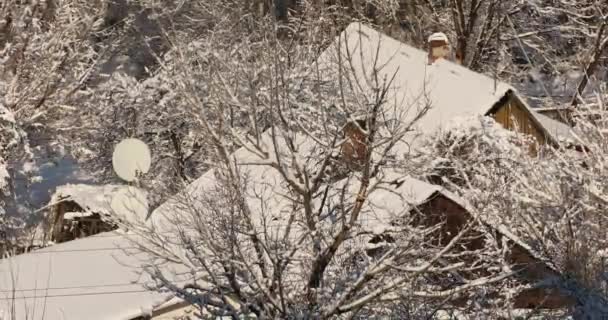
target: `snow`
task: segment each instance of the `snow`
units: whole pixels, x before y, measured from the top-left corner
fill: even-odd
[[[465,205],[463,199],[439,186],[433,185],[388,169],[380,179],[387,182],[399,182],[392,185],[383,182],[379,188],[370,193],[366,206],[359,218],[361,227],[373,233],[379,233],[386,229],[396,219],[402,217],[415,207],[424,203],[439,193],[461,205]],[[245,148],[241,148],[233,154],[233,158],[239,165],[239,170],[243,177],[247,177],[248,184],[246,190],[247,200],[252,211],[252,219],[254,224],[261,229],[264,225],[273,232],[279,233],[283,231],[289,218],[289,212],[293,212],[293,202],[285,196],[290,192],[286,187],[284,179],[276,169],[269,166],[256,164],[261,162],[259,157]],[[152,225],[163,232],[170,232],[174,227],[170,221],[184,221],[191,217],[194,209],[197,214],[204,214],[207,209],[205,204],[219,182],[216,177],[218,171],[210,170],[196,180],[185,189],[183,194],[176,196],[160,206],[151,215]],[[341,190],[340,184],[349,183],[350,194],[355,196],[358,183],[346,179],[334,183],[334,189]],[[302,226],[292,226],[293,230],[291,237],[298,238],[306,227]],[[305,142],[301,144],[301,154],[307,154],[314,143],[308,140],[308,147]]]
[[[170,294],[145,290],[147,285],[152,285],[151,280],[139,267],[146,257],[141,254],[133,254],[129,252],[130,242],[136,236],[111,231],[94,236],[60,244],[0,261],[0,319],[58,320],[75,319],[101,320],[108,319],[130,319],[142,315],[142,310],[153,310],[171,298]],[[13,302],[15,306],[15,318],[8,317]]]
[[[14,288],[18,290],[16,299],[17,311],[28,310],[37,310],[29,319],[42,319],[42,306],[46,304],[46,319],[77,319],[124,319],[137,316],[159,307],[162,301],[168,301],[169,295],[145,290],[143,286],[149,279],[141,273],[139,266],[145,257],[130,254],[122,249],[130,247],[129,237],[134,235],[111,232],[87,238],[76,240],[12,258],[0,264],[0,287],[7,288],[3,302],[8,307],[13,277],[17,278]],[[384,178],[403,182],[396,192],[379,190],[371,195],[369,208],[361,219],[370,224],[370,229],[380,226],[380,222],[387,223],[412,205],[423,203],[441,188],[391,171]],[[279,217],[290,201],[277,195],[283,187],[276,170],[267,166],[256,165],[257,156],[244,149],[240,149],[233,155],[237,162],[242,163],[242,169],[252,181],[250,202],[258,221],[269,216]],[[89,207],[106,208],[100,190],[105,194],[116,186],[99,187],[70,185],[60,188],[58,194],[68,195],[82,203],[88,196],[94,199]],[[212,190],[217,181],[213,169],[200,177],[185,190],[192,199],[200,199]],[[180,206],[178,200],[174,199],[164,204],[152,213],[153,219],[166,227],[162,218],[182,215],[185,220],[189,214]],[[268,197],[270,212],[264,212],[256,206],[257,196]],[[25,318],[18,313],[17,319]]]
[[[566,124],[534,111],[535,118],[542,124],[542,126],[546,129],[547,133],[551,136],[553,140],[558,142],[575,143],[580,140],[576,138],[576,133],[575,129],[571,127]]]
[[[256,218],[254,222],[261,223],[263,218],[273,222],[273,216],[280,216],[281,209],[292,204],[285,197],[277,196],[288,192],[282,182],[282,178],[277,170],[267,165],[263,165],[267,160],[262,159],[256,154],[244,148],[240,148],[231,156],[239,166],[240,173],[249,184],[247,191],[251,207]],[[192,210],[206,211],[204,202],[212,195],[219,182],[216,175],[220,174],[218,170],[210,170],[204,174],[185,188],[183,192],[168,200],[151,213],[151,224],[163,231],[173,230],[172,220],[178,219],[182,221],[192,215]],[[267,133],[261,137],[266,146],[272,146],[271,135]],[[301,154],[308,154],[306,150],[312,146],[309,140],[307,145],[300,145]],[[260,198],[264,199],[264,205],[272,209],[270,213],[262,208],[262,202]],[[270,150],[269,154],[275,154]]]
[[[146,258],[144,254],[132,254],[128,253],[133,235],[116,231],[72,241],[0,261],[0,287],[4,296],[0,297],[0,309],[7,310],[12,303],[11,291],[15,291],[16,319],[26,318],[25,312],[31,312],[27,319],[128,319],[150,312],[170,299],[171,295],[145,290],[145,285],[151,281],[140,269]],[[410,108],[398,110],[398,116],[408,121],[427,100],[434,106],[417,124],[417,132],[427,135],[454,122],[455,118],[485,114],[501,97],[514,88],[444,60],[428,65],[426,53],[403,44],[360,24],[351,24],[346,30],[349,48],[363,51],[364,55],[353,54],[355,72],[363,74],[363,66],[369,67],[378,43],[382,43],[379,60],[382,76],[388,76],[397,73],[389,101],[401,101]],[[397,188],[390,186],[376,191],[369,196],[367,207],[361,217],[362,227],[374,232],[379,232],[396,218],[440,193],[466,207],[463,200],[440,187],[394,172],[385,172],[385,178],[403,183]],[[238,149],[233,156],[250,182],[248,201],[254,211],[254,223],[259,227],[265,219],[280,227],[292,203],[285,197],[277,196],[288,193],[276,169],[259,164],[261,159],[247,149]],[[186,188],[183,193],[167,201],[151,214],[151,220],[160,233],[172,225],[168,223],[177,217],[186,222],[189,214],[184,207],[183,199],[188,199],[196,210],[204,210],[204,197],[212,195],[217,182],[218,171],[210,170]],[[68,199],[75,201],[87,211],[110,215],[112,194],[125,186],[110,185],[104,186],[74,185],[58,187],[52,202]],[[357,35],[359,30],[366,34],[362,47]],[[321,62],[331,57],[331,48],[320,57]],[[426,91],[426,96],[421,98],[420,91]]]
[[[0,192],[7,187],[9,176],[8,170],[6,164],[5,160],[0,154]],[[4,122],[11,123],[9,124],[14,124],[15,120],[13,114],[0,102],[0,125]],[[0,130],[3,128],[0,126]]]
[[[150,313],[174,297],[168,294],[145,290],[145,285],[151,282],[140,266],[146,263],[147,256],[142,253],[133,254],[131,241],[137,240],[132,233],[108,232],[91,237],[75,240],[5,260],[0,261],[0,287],[4,296],[0,298],[0,309],[6,310],[12,302],[11,294],[12,288],[16,289],[16,312],[30,311],[29,319],[126,319]],[[466,207],[463,200],[440,187],[392,171],[384,172],[383,180],[402,183],[397,187],[391,184],[370,194],[368,204],[360,218],[361,228],[377,233],[381,232],[396,218],[440,193]],[[249,178],[248,201],[252,209],[256,226],[261,227],[262,220],[270,221],[280,228],[287,217],[284,210],[292,209],[291,201],[279,195],[286,193],[285,187],[276,169],[261,165],[258,156],[245,149],[240,149],[232,155],[236,162],[241,164],[241,172]],[[197,210],[204,210],[203,198],[213,195],[213,190],[217,182],[217,170],[210,170],[186,188],[185,193],[174,197],[154,211],[151,216],[159,232],[166,231],[171,218],[179,218],[184,222],[182,227],[187,225],[189,213],[180,199],[190,199]],[[57,195],[69,196],[80,203],[89,203],[88,209],[107,210],[106,195],[119,186],[93,186],[69,185],[59,188]],[[18,313],[16,319],[25,319],[25,313]],[[260,198],[265,199],[266,211],[262,207]],[[177,274],[175,265],[169,274]],[[45,315],[40,314],[45,305]],[[307,152],[307,147],[303,146],[303,153]]]
[[[142,202],[143,206],[147,207],[146,200],[146,194],[143,190],[124,185],[105,185],[101,186],[82,184],[69,184],[58,187],[51,199],[51,205],[63,201],[73,201],[84,209],[85,213],[66,213],[65,219],[72,218],[78,216],[87,216],[96,213],[100,215],[102,219],[107,218],[119,218],[131,222],[141,222],[145,217],[140,210],[133,211],[129,210],[120,210],[120,213],[115,212],[112,206],[112,200],[119,196],[124,198],[125,195],[131,195],[138,200],[137,203]]]
[[[541,67],[537,66],[532,68],[525,76],[520,78],[517,85],[525,95],[529,97],[535,105],[542,106],[569,105],[577,90],[577,88],[583,78],[587,77],[581,69],[568,69],[561,72],[554,72],[547,74],[540,71]],[[588,83],[582,95],[586,99],[592,100],[594,93],[602,91],[602,85],[606,80],[606,71],[603,72],[601,67],[592,77],[588,77]]]
[[[55,190],[59,186],[70,184],[85,184],[92,183],[93,178],[80,168],[77,162],[73,159],[67,157],[51,161],[38,161],[38,173],[41,177],[41,181],[37,181],[26,186],[19,188],[19,194],[26,199],[35,208],[40,208],[49,202],[52,196],[51,192]]]
[[[516,95],[540,126],[548,125],[547,131],[555,130],[554,124],[547,121],[539,121],[538,116],[512,86],[471,70],[443,58],[429,65],[427,53],[400,42],[361,23],[351,23],[341,34],[339,39],[320,55],[317,63],[324,75],[330,78],[342,73],[337,70],[337,58],[341,53],[343,61],[352,61],[343,68],[352,71],[357,82],[369,96],[374,90],[366,79],[370,79],[375,59],[380,80],[394,78],[387,97],[391,110],[395,102],[396,117],[405,123],[411,121],[428,103],[432,107],[415,125],[414,132],[406,136],[407,146],[418,146],[424,143],[424,137],[462,118],[479,115],[486,115],[497,102],[508,93]]]
[[[0,121],[2,121],[10,123],[15,123],[15,119],[13,113],[9,110],[1,103],[0,104]]]
[[[2,157],[0,157],[0,192],[8,186],[9,177],[9,174],[6,166],[4,161]]]
[[[377,64],[380,77],[388,79],[396,75],[387,100],[397,102],[397,116],[404,121],[412,120],[427,103],[431,103],[431,108],[424,117],[417,122],[416,129],[419,134],[429,134],[453,121],[456,116],[479,115],[484,114],[501,98],[508,92],[515,90],[511,86],[478,73],[444,59],[439,60],[429,66],[427,53],[395,40],[361,23],[352,23],[339,35],[342,55],[349,49],[353,69],[358,79],[363,79],[366,74],[368,78],[377,52]],[[338,44],[335,43],[321,55],[318,61],[321,66],[329,66],[330,70],[335,68]],[[360,80],[361,84],[368,90],[372,90],[364,81]],[[338,74],[335,70],[332,74]]]
[[[112,212],[115,216],[124,221],[135,222],[143,222],[149,211],[147,198],[145,193],[134,187],[130,186],[126,188],[120,188],[114,194],[111,204]]]
[[[52,203],[63,201],[73,201],[83,208],[84,210],[96,213],[109,215],[111,211],[110,204],[112,194],[121,186],[115,185],[110,185],[100,186],[81,184],[68,184],[57,188],[55,193],[52,197]]]
[[[77,218],[88,217],[93,215],[93,212],[87,211],[85,212],[66,212],[64,215],[64,219],[72,219]]]
[[[405,177],[395,172],[389,172],[383,177],[389,181],[397,181],[401,184],[397,187],[391,185],[379,189],[373,192],[368,196],[367,207],[361,218],[362,222],[363,228],[370,231],[374,234],[379,234],[389,228],[392,222],[405,215],[416,207],[423,204],[434,197],[435,195],[444,191],[442,187],[434,185],[409,177]]]

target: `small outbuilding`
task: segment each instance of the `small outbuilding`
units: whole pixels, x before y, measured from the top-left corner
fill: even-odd
[[[104,185],[68,184],[57,188],[51,199],[45,225],[45,240],[59,243],[118,229],[120,223],[132,219],[134,215],[141,214],[140,207],[147,207],[146,196],[142,190],[124,185]],[[126,194],[137,203],[137,210],[120,210],[126,206],[119,204]],[[131,203],[125,207],[134,207]]]

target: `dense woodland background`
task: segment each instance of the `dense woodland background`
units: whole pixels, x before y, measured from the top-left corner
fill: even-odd
[[[256,91],[273,81],[271,64],[295,67],[312,62],[347,24],[356,20],[366,21],[395,38],[425,51],[428,35],[442,31],[449,36],[454,60],[471,69],[511,84],[519,89],[534,107],[576,107],[600,104],[608,76],[608,4],[598,0],[352,0],[348,1],[294,0],[208,0],[202,1],[128,0],[5,0],[0,5],[0,236],[7,238],[20,234],[25,226],[35,224],[55,187],[68,182],[117,183],[111,167],[111,154],[116,143],[127,137],[138,137],[152,148],[153,168],[140,181],[157,205],[195,179],[217,162],[216,141],[210,138],[209,124],[219,127],[213,133],[251,133],[250,119],[256,123],[255,129],[267,127],[272,118],[269,111],[254,112],[237,104],[216,89],[217,81],[226,81],[220,85],[244,91]],[[468,186],[478,203],[489,203],[492,189],[485,179]],[[565,194],[570,193],[558,186],[574,176],[560,175],[555,165],[535,163],[562,180],[537,181],[539,187],[551,185]],[[594,175],[587,178],[597,182],[606,172],[602,168],[603,159],[587,160]],[[575,262],[565,259],[558,240],[549,249],[562,265]],[[212,112],[201,122],[195,104],[207,105]],[[575,206],[603,208],[605,198],[600,199]],[[472,153],[480,157],[458,164],[471,170],[484,153]],[[231,152],[240,143],[227,138],[222,145]],[[500,202],[491,207],[497,212],[517,205]],[[530,164],[511,169],[522,175],[535,166]],[[448,156],[438,147],[428,157]],[[563,168],[577,160],[561,156]],[[603,305],[605,297],[594,296],[593,305]],[[534,182],[521,187],[534,193]],[[489,146],[489,152],[505,152],[499,147]],[[591,285],[596,278],[585,278],[583,282]],[[597,252],[604,240],[596,238]],[[602,151],[600,138],[594,146]],[[314,111],[306,110],[306,116],[315,116]],[[569,240],[578,237],[570,231]]]

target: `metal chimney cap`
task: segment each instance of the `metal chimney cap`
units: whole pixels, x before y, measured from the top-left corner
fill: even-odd
[[[447,35],[441,32],[437,32],[439,33],[433,33],[433,34],[429,36],[428,41],[429,43],[433,41],[443,41],[447,43],[449,42]]]

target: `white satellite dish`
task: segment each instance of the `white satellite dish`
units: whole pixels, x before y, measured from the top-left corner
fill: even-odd
[[[150,150],[144,142],[138,139],[132,138],[128,138],[123,140],[115,147],[112,159],[113,168],[117,175],[122,179],[126,181],[134,181],[138,174],[143,174],[147,173],[151,165],[151,155]]]
[[[127,222],[134,222],[143,221],[146,217],[148,213],[148,204],[145,193],[139,189],[131,186],[120,189],[115,193],[110,204],[110,206],[113,211],[115,216],[120,219]]]

